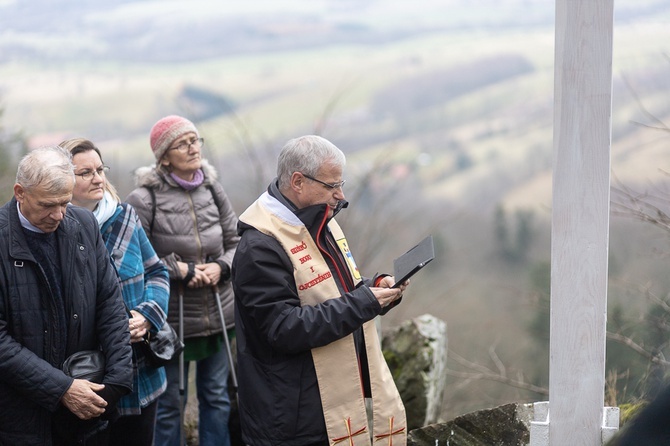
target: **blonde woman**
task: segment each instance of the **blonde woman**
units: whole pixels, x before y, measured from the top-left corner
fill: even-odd
[[[121,398],[117,406],[121,417],[110,425],[110,445],[133,446],[152,446],[158,398],[166,389],[166,377],[164,367],[154,368],[145,363],[142,351],[138,346],[148,332],[156,333],[166,321],[169,292],[168,270],[159,259],[149,241],[139,219],[132,206],[121,202],[115,189],[106,177],[107,167],[103,162],[100,150],[89,140],[78,138],[65,141],[59,145],[71,152],[75,171],[75,184],[73,192],[72,204],[86,208],[93,212],[98,222],[104,240],[121,281],[123,298],[129,313],[128,326],[133,347],[133,363],[134,369],[133,392]]]

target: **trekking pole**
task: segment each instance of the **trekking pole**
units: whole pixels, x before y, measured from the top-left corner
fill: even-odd
[[[230,343],[227,333],[225,319],[222,306],[220,294],[217,285],[212,285],[212,289],[213,289],[216,300],[217,306],[223,329],[223,335],[229,361],[231,377],[233,386],[236,390],[238,385]]]
[[[185,446],[185,428],[184,424],[185,414],[185,387],[184,364],[184,349],[180,352],[179,359],[179,384],[180,406],[179,408],[180,412],[180,446]],[[184,315],[183,302],[184,298],[183,285],[180,283],[178,292],[179,300],[179,337],[183,344],[184,341]]]

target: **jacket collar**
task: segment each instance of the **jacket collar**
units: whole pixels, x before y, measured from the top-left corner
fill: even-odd
[[[278,181],[276,178],[268,187],[268,193],[279,201],[296,215],[305,225],[309,229],[315,225],[320,224],[323,220],[328,208],[327,204],[322,204],[314,205],[299,209],[279,191],[278,185]],[[348,202],[343,199],[331,218],[333,218],[338,214],[341,209],[348,207]]]
[[[136,169],[134,173],[135,181],[138,187],[146,187],[157,188],[166,183],[172,187],[179,187],[175,181],[170,176],[165,174],[156,168],[156,164],[149,166],[144,166]],[[215,169],[206,159],[201,159],[201,168],[204,174],[204,178],[203,185],[211,184],[215,180],[217,179],[217,173]]]
[[[9,227],[9,254],[11,258],[34,261],[34,257],[28,247],[27,243],[20,220],[18,212],[16,199],[12,198],[9,203],[7,203],[9,215],[8,221]],[[66,210],[65,216],[59,225],[56,231],[57,238],[64,238],[75,232],[79,224]],[[68,210],[70,209],[72,205],[68,205]]]

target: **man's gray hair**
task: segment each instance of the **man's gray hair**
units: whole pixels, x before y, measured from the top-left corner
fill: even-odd
[[[278,158],[277,170],[278,184],[280,190],[286,187],[290,184],[291,177],[294,172],[300,172],[313,177],[317,176],[318,172],[322,165],[327,163],[344,168],[346,161],[344,153],[328,140],[322,137],[314,135],[307,135],[289,140],[282,148]]]
[[[74,184],[74,167],[72,163],[70,153],[66,150],[59,146],[45,146],[31,151],[21,159],[17,168],[16,183],[20,184],[25,190],[31,190],[39,186],[54,192],[62,191]]]

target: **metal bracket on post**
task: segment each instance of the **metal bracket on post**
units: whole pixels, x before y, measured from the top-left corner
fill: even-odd
[[[619,428],[619,407],[603,407],[603,414],[602,435],[601,439],[604,446],[609,440],[611,440]]]
[[[533,404],[533,420],[530,424],[530,446],[549,446],[549,404],[548,400],[543,402],[537,402]]]
[[[533,419],[530,424],[530,441],[529,446],[549,446],[549,402],[537,402],[533,404]],[[601,444],[604,445],[613,438],[619,428],[619,407],[603,407]]]

